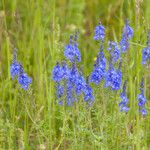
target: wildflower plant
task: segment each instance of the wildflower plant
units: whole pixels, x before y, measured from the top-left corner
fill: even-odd
[[[101,24],[100,22],[99,25],[95,27],[94,40],[98,40],[100,43],[100,50],[97,56],[97,58],[94,65],[94,68],[91,74],[90,78],[90,82],[92,82],[96,84],[97,85],[99,84],[104,77],[106,69],[106,59],[104,55],[104,43],[105,33],[105,29]]]
[[[123,86],[123,90],[120,95],[121,100],[122,100],[119,104],[120,111],[123,112],[128,112],[129,109],[127,105],[129,100],[128,100],[126,92],[126,89],[127,81],[125,81]]]
[[[13,61],[10,67],[10,73],[13,80],[15,77],[18,79],[18,82],[23,89],[26,90],[28,89],[30,84],[32,83],[32,79],[25,73],[23,67],[17,60],[17,49],[14,49],[14,56]]]
[[[126,20],[126,23],[123,29],[122,38],[120,42],[120,44],[121,52],[124,53],[126,52],[130,45],[129,42],[130,40],[133,36],[133,29],[129,26],[129,22],[130,21]]]
[[[145,106],[145,105],[147,101],[144,95],[144,78],[142,78],[142,80],[140,84],[140,89],[141,93],[137,95],[139,96],[137,98],[138,102],[139,110],[142,115],[145,116],[147,113]]]
[[[73,35],[70,35],[70,40],[69,44],[65,46],[64,56],[72,62],[76,61],[80,62],[81,60],[81,56],[80,52],[78,48],[77,39],[78,35],[76,35],[79,33],[76,33],[75,37],[74,38],[73,40]]]
[[[109,68],[106,73],[105,76],[105,82],[104,87],[110,87],[112,91],[113,90],[119,90],[121,88],[122,82],[122,73],[120,69],[121,69],[121,61],[118,68],[119,69],[115,69],[112,63],[112,58],[110,58],[109,64]]]
[[[142,50],[142,64],[145,65],[150,59],[150,31],[148,32],[147,41],[147,47]]]
[[[105,35],[105,30],[104,26],[100,25],[102,24],[100,22],[99,25],[95,27],[94,34],[94,40],[99,41],[104,41]]]
[[[120,59],[121,52],[120,51],[118,43],[111,41],[109,41],[108,44],[108,51],[110,51],[110,53],[112,60],[113,63],[118,62]]]
[[[88,101],[90,99],[90,95],[89,97],[87,96],[93,93],[89,93],[92,91],[91,87],[87,84],[85,79],[81,70],[80,72],[77,66],[77,62],[80,62],[81,60],[81,56],[80,52],[78,48],[78,42],[77,44],[78,36],[78,32],[76,32],[74,36],[72,35],[70,36],[70,40],[69,44],[66,45],[64,51],[64,55],[67,60],[69,60],[68,66],[66,62],[61,63],[63,64],[57,62],[56,66],[54,68],[52,73],[52,77],[53,81],[55,81],[57,85],[56,88],[56,93],[57,97],[59,100],[59,104],[61,105],[66,103],[69,106],[73,105],[76,101],[77,102],[80,95],[84,95],[86,100],[84,101]],[[59,98],[63,99],[64,97],[65,102],[64,102]],[[70,66],[72,67],[67,67]],[[59,86],[62,85],[64,86]],[[93,101],[93,98],[92,99]]]

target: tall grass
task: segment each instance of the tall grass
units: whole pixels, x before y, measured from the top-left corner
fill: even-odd
[[[0,149],[38,149],[42,150],[47,149],[97,149],[108,150],[112,149],[117,150],[127,149],[138,150],[146,150],[150,149],[150,113],[144,118],[138,113],[137,96],[139,92],[139,86],[142,75],[145,77],[145,95],[149,101],[150,97],[149,87],[150,89],[149,67],[141,67],[141,51],[146,45],[147,32],[149,27],[150,15],[150,0],[141,1],[129,0],[107,1],[109,0],[102,1],[96,0],[92,1],[86,0],[48,0],[50,1],[40,0],[35,1],[29,0],[25,1],[15,0],[0,0]],[[81,97],[79,103],[71,107],[59,106],[56,102],[54,84],[51,79],[51,73],[56,61],[64,59],[63,52],[64,45],[68,42],[70,34],[78,30],[80,34],[79,45],[82,55],[82,61],[80,65],[84,66],[84,74],[89,75],[92,70],[95,58],[99,49],[99,44],[93,41],[93,30],[99,20],[106,26],[107,34],[107,39],[105,45],[105,52],[108,39],[119,41],[121,37],[122,27],[123,27],[125,18],[129,18],[130,23],[134,30],[134,36],[129,51],[123,58],[123,65],[124,79],[128,79],[128,84],[127,91],[130,103],[130,110],[128,114],[121,113],[118,108],[119,98],[119,92],[113,93],[107,89],[103,89],[102,84],[98,88],[93,85],[95,97],[95,102],[92,107],[88,108]],[[10,65],[13,58],[13,48],[18,48],[18,59],[23,65],[26,71],[33,79],[33,83],[28,91],[23,91],[17,83],[10,78]],[[148,113],[149,109],[150,104],[148,100],[147,106]]]

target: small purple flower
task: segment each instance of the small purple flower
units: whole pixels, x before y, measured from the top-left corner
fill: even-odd
[[[73,63],[72,65],[72,69],[71,67],[69,74],[68,79],[74,86],[76,84],[77,78],[79,74],[75,63]]]
[[[121,56],[120,51],[118,44],[116,42],[110,41],[109,40],[108,47],[108,52],[109,50],[112,58],[113,63],[114,62],[117,62],[120,58],[120,54]]]
[[[79,73],[77,77],[77,79],[75,85],[76,94],[79,95],[84,91],[86,84],[84,77],[83,77],[82,73]]]
[[[139,107],[143,107],[144,106],[146,102],[146,98],[144,96],[144,91],[142,89],[141,94],[138,95],[138,103]]]
[[[150,31],[148,32],[147,41],[147,47],[142,50],[142,63],[143,65],[146,64],[147,61],[150,60]]]
[[[10,67],[10,73],[13,80],[16,76],[20,75],[19,74],[21,69],[21,64],[17,62],[17,50],[15,47],[13,55],[13,61]]]
[[[123,100],[119,103],[120,111],[128,112],[129,108],[127,107],[128,101],[128,99],[126,95],[126,82],[125,80],[122,93],[120,94],[120,98]]]
[[[143,65],[146,64],[147,61],[150,60],[150,47],[146,47],[148,48],[144,48],[142,51],[142,63]]]
[[[57,90],[57,98],[60,99],[64,94],[64,87],[59,84],[61,83],[58,83],[56,88]]]
[[[56,82],[60,82],[61,81],[63,76],[62,75],[62,68],[59,63],[58,61],[57,63],[53,70],[52,75],[52,79]]]
[[[86,85],[84,91],[84,101],[89,102],[87,103],[92,104],[94,101],[93,91],[89,84],[89,82],[87,78]]]
[[[73,93],[74,95],[73,90],[74,90],[73,87],[72,83],[69,81],[67,82],[66,95],[67,101],[67,105],[70,106],[73,104],[75,99]]]
[[[70,41],[68,45],[65,46],[64,55],[64,56],[72,62],[76,61],[80,62],[81,60],[81,56],[80,52],[78,48],[77,40],[77,36],[75,34],[75,40],[74,44],[72,40],[73,38],[72,34],[70,37]]]
[[[143,116],[147,115],[147,112],[145,108],[142,108],[140,111]]]
[[[63,62],[61,70],[62,70],[62,79],[68,79],[69,71],[69,69],[66,63],[64,62]]]
[[[106,72],[105,77],[105,85],[103,86],[108,87],[108,86],[113,90],[119,90],[121,86],[122,82],[122,72],[118,69],[114,69],[114,68],[110,62],[109,70]]]
[[[106,59],[102,50],[101,50],[98,55],[96,61],[94,65],[94,68],[91,74],[90,81],[91,82],[93,82],[98,85],[104,77],[106,69]]]
[[[18,81],[21,86],[24,90],[27,90],[29,86],[29,84],[33,83],[32,82],[32,79],[29,77],[28,76],[26,73],[21,73],[20,75],[19,73],[18,80]]]
[[[125,26],[123,30],[122,38],[120,44],[121,50],[124,54],[126,52],[129,47],[129,41],[133,36],[133,30],[129,25],[129,23],[127,19]]]
[[[17,61],[15,61],[11,64],[10,69],[10,73],[13,80],[15,77],[16,76],[18,76],[20,72],[21,66]]]
[[[10,67],[10,71],[12,79],[14,79],[16,75],[18,77],[18,81],[21,86],[24,90],[27,90],[29,86],[29,84],[33,83],[32,82],[32,79],[29,77],[28,76],[25,72],[24,74],[24,70],[21,64],[17,62],[17,49],[14,49],[14,55],[13,62]]]
[[[99,40],[103,41],[105,37],[105,29],[101,24],[100,22],[99,25],[95,27],[94,34],[94,40],[98,40],[99,42]]]
[[[143,77],[140,85],[140,89],[141,93],[137,95],[139,96],[137,97],[139,108],[140,110],[138,111],[140,111],[142,115],[146,115],[147,113],[146,108],[145,110],[145,105],[147,101],[144,95],[144,79]]]

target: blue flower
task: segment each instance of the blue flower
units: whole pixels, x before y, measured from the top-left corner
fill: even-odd
[[[77,79],[75,85],[76,94],[79,95],[84,91],[86,84],[85,80],[82,74],[80,72],[77,77]]]
[[[115,70],[112,74],[112,78],[111,89],[114,90],[119,90],[121,86],[122,82],[122,72],[119,70]]]
[[[118,69],[114,69],[114,68],[111,63],[109,69],[106,73],[105,76],[105,85],[103,86],[108,87],[108,86],[113,90],[119,90],[121,86],[122,82],[122,72]]]
[[[13,80],[15,77],[16,76],[18,76],[20,72],[21,66],[17,61],[15,61],[11,64],[10,69],[10,73]]]
[[[21,70],[21,64],[17,62],[17,50],[15,47],[13,54],[13,61],[10,67],[10,72],[12,79],[13,79],[18,76]]]
[[[77,78],[79,74],[75,63],[74,64],[73,62],[72,67],[69,72],[68,80],[74,85],[76,84]]]
[[[142,115],[146,115],[147,113],[145,107],[145,105],[147,101],[144,95],[144,80],[143,77],[140,85],[140,87],[141,93],[137,95],[139,96],[137,97],[139,108]]]
[[[94,65],[94,68],[92,72],[90,77],[90,81],[93,82],[98,85],[101,81],[103,78],[105,74],[106,68],[106,57],[105,59],[103,51],[100,51],[97,57],[97,59]]]
[[[81,60],[81,56],[80,52],[78,48],[77,39],[76,34],[75,37],[75,41],[73,44],[72,38],[73,40],[73,36],[70,36],[70,40],[69,44],[65,46],[64,55],[64,56],[72,62],[76,61],[80,62]]]
[[[63,77],[62,68],[58,62],[57,63],[53,70],[52,75],[52,79],[56,82],[60,82],[61,81]]]
[[[109,50],[112,58],[113,63],[114,62],[117,62],[120,58],[120,51],[119,47],[117,43],[112,41],[109,41],[108,46],[108,52]]]
[[[120,111],[128,112],[129,108],[127,107],[128,101],[128,99],[126,95],[126,80],[123,87],[123,90],[121,94],[120,93],[120,98],[123,100],[119,103]]]
[[[143,116],[147,115],[147,112],[145,108],[142,108],[140,111]]]
[[[73,93],[74,95],[73,90],[74,90],[73,87],[72,83],[69,81],[67,82],[66,95],[67,101],[67,105],[70,106],[74,103],[75,99]]]
[[[137,100],[138,98],[138,103],[139,107],[143,107],[145,104],[147,100],[146,99],[144,96],[144,92],[143,89],[139,95],[138,93],[138,97]]]
[[[126,51],[129,47],[129,41],[133,36],[133,30],[129,25],[129,23],[127,19],[126,24],[123,30],[122,38],[120,44],[121,50],[124,54]]]
[[[89,102],[87,103],[92,104],[94,101],[93,91],[89,84],[89,82],[87,78],[86,85],[84,91],[84,101]]]
[[[60,99],[64,94],[64,87],[59,84],[61,83],[58,83],[56,88],[57,90],[57,98]]]
[[[95,27],[94,34],[94,40],[99,40],[103,41],[105,37],[105,29],[101,24],[100,22],[99,25]]]
[[[146,47],[148,48],[144,48],[142,52],[142,63],[143,65],[146,64],[147,61],[150,60],[150,47]]]
[[[62,74],[62,79],[68,79],[69,71],[69,69],[66,63],[64,62],[63,62],[61,70]]]
[[[29,77],[28,76],[26,73],[20,73],[18,77],[18,81],[21,86],[24,90],[27,90],[29,86],[29,84],[33,83],[32,82],[32,79]]]

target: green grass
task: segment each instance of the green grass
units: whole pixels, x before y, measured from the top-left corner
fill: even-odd
[[[141,54],[142,48],[146,46],[146,42],[147,32],[150,26],[150,0],[146,0],[142,2],[133,0],[112,0],[111,2],[108,0],[56,0],[39,0],[35,1],[31,0],[24,1],[20,0],[0,0],[0,150],[19,150],[23,149],[27,150],[68,149],[85,150],[83,149],[114,150],[150,150],[150,111],[149,107],[150,93],[150,76],[149,66],[145,67],[141,66]],[[118,41],[120,40],[125,18],[129,18],[130,23],[134,30],[134,38],[132,39],[130,48],[123,60],[123,69],[124,75],[123,79],[128,79],[128,97],[130,101],[130,110],[128,114],[120,113],[118,108],[119,98],[119,92],[113,93],[107,89],[103,89],[102,84],[97,87],[93,85],[95,97],[95,104],[90,108],[88,108],[81,97],[80,102],[71,107],[58,106],[55,95],[54,84],[51,79],[51,72],[57,60],[64,60],[63,54],[64,46],[69,41],[69,35],[73,33],[78,29],[80,33],[79,46],[82,56],[82,61],[79,65],[84,66],[84,75],[89,75],[92,70],[95,58],[99,49],[99,44],[93,40],[93,31],[99,20],[101,20],[102,24],[106,27],[107,37],[105,44],[105,53],[108,39]],[[23,91],[17,83],[10,78],[10,67],[13,57],[13,50],[15,46],[18,50],[18,59],[23,65],[25,70],[33,79],[33,83],[28,91]],[[144,118],[138,113],[138,109],[136,97],[139,92],[139,87],[141,76],[145,76],[145,93],[148,101],[146,105],[149,114]]]

